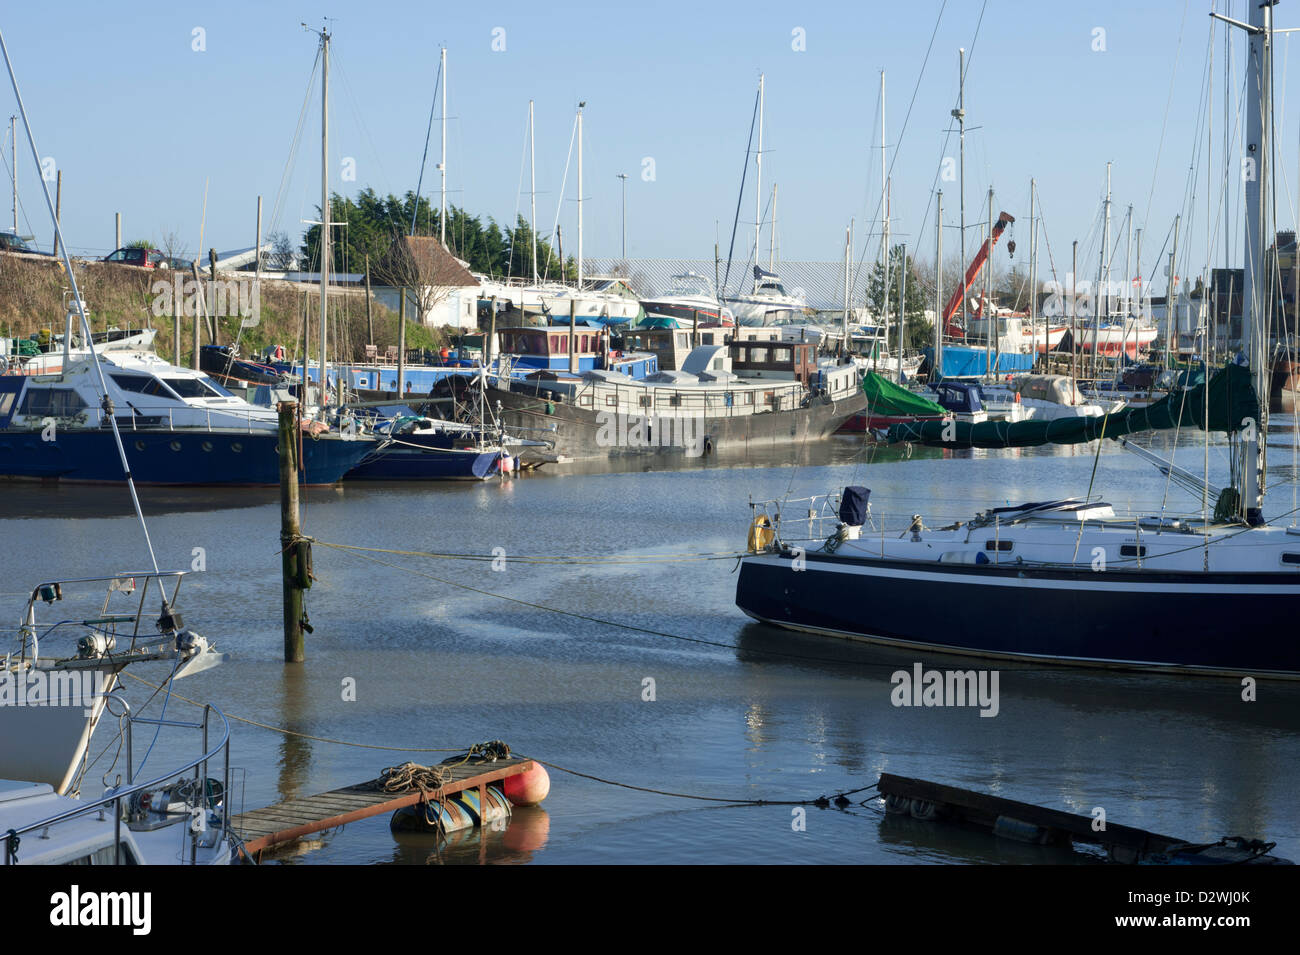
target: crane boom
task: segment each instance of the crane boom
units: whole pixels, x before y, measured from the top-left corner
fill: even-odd
[[[989,257],[993,246],[999,239],[1007,225],[1014,222],[1014,217],[1005,212],[1001,212],[991,231],[990,236],[984,241],[976,252],[964,275],[962,284],[954,290],[944,309],[942,319],[946,334],[952,337],[962,337],[965,331],[953,325],[951,321],[959,306],[963,297],[975,282]]]

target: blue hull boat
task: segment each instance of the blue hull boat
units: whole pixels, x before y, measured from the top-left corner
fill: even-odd
[[[347,481],[419,481],[442,480],[484,480],[498,473],[503,454],[498,451],[443,451],[435,449],[425,450],[414,448],[391,446],[374,452],[345,475]]]
[[[188,431],[124,431],[122,436],[133,478],[137,484],[209,486],[266,486],[279,484],[278,434],[271,432],[200,430]],[[112,430],[68,430],[57,431],[52,441],[44,441],[39,430],[0,430],[0,477],[91,483],[120,483],[125,481]],[[304,468],[300,473],[300,483],[308,485],[334,485],[376,446],[369,437],[346,441],[335,435],[314,439],[304,436],[302,444]]]

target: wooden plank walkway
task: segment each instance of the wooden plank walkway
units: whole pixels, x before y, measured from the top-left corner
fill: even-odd
[[[425,796],[418,790],[397,794],[383,792],[379,779],[375,779],[312,796],[298,798],[233,816],[231,826],[244,841],[243,852],[254,859],[265,849],[296,840],[304,836],[416,804]],[[470,789],[479,788],[480,805],[485,804],[485,790],[488,784],[532,769],[535,764],[531,760],[509,757],[491,762],[471,762],[445,767],[451,777],[440,789],[430,792],[428,799],[442,798]]]

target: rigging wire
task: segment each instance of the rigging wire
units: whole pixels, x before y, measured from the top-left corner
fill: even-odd
[[[95,348],[89,320],[51,196],[46,181],[41,178],[41,187],[55,232],[56,246],[61,253],[62,263],[71,287],[90,359],[97,373],[102,404],[102,416],[109,420],[125,479],[144,538],[153,570],[157,574],[159,567],[131,472],[115,413],[109,397],[102,364]],[[40,157],[2,32],[0,32],[0,50],[3,54],[18,107],[22,117],[34,163],[39,169]]]
[[[416,222],[422,188],[422,182],[427,160],[427,156],[438,96],[439,87],[442,79],[442,64],[440,58],[435,80],[435,85],[432,98],[425,142],[421,162],[412,214],[412,222],[409,234],[415,236]]]

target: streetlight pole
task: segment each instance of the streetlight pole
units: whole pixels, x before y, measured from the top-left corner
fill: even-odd
[[[621,173],[616,176],[621,180],[622,186],[622,258],[626,263],[626,184],[628,177],[626,174]]]

